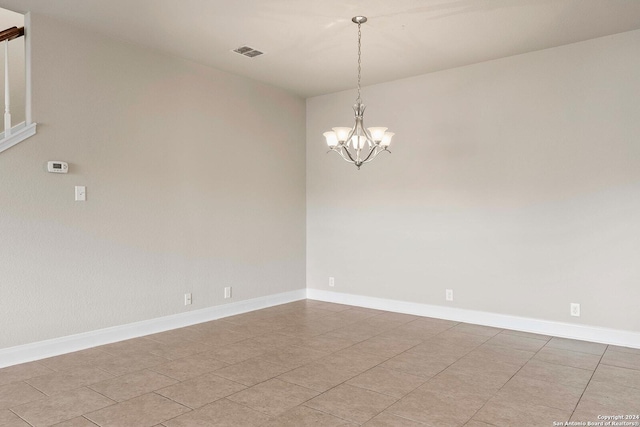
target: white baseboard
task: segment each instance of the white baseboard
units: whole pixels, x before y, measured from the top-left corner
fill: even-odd
[[[124,340],[196,324],[273,306],[301,300],[306,298],[306,289],[293,291],[226,304],[128,324],[28,344],[0,349],[0,368],[85,349]]]
[[[389,311],[450,320],[553,336],[635,348],[640,348],[640,333],[636,332],[573,324],[462,309],[378,298],[312,289],[302,289],[193,311],[73,335],[8,348],[0,349],[0,368],[41,359],[80,350],[218,319],[304,299],[310,299]]]
[[[628,331],[574,324],[514,316],[494,313],[416,303],[357,295],[312,289],[307,289],[307,298],[322,301],[356,306],[421,316],[437,318],[533,333],[627,347],[640,348],[640,332]]]

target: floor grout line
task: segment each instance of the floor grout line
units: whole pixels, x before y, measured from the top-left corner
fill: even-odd
[[[572,412],[570,418],[569,416],[569,421],[573,417],[582,399],[594,376],[604,357],[609,346],[607,345],[605,349],[600,357],[599,361],[592,373],[589,379],[589,380],[584,388],[582,393]]]
[[[187,378],[183,380],[155,371],[158,366],[208,353],[216,349],[211,348],[176,358],[167,358],[156,354],[154,356],[164,361],[144,367],[129,372],[113,373],[101,367],[83,363],[82,366],[94,367],[99,371],[112,375],[112,377],[73,388],[75,390],[85,388],[113,402],[109,405],[89,413],[94,412],[130,401],[146,394],[153,394],[180,405],[190,411],[167,420],[161,422],[164,423],[197,410],[212,403],[222,400],[226,400],[265,415],[273,419],[299,407],[306,407],[344,420],[356,424],[360,424],[328,411],[321,410],[308,406],[309,402],[334,390],[339,387],[347,385],[393,399],[393,402],[383,407],[376,409],[377,413],[369,419],[373,419],[420,388],[440,377],[446,372],[484,346],[490,347],[498,351],[502,349],[520,350],[533,353],[523,364],[504,363],[508,365],[518,366],[517,370],[495,391],[484,402],[464,424],[471,422],[477,414],[491,402],[495,400],[496,396],[528,365],[534,361],[559,366],[584,370],[588,369],[553,361],[549,362],[535,358],[545,349],[551,349],[582,354],[594,354],[577,350],[551,346],[554,336],[548,339],[534,338],[505,333],[509,330],[502,329],[498,332],[490,336],[485,333],[475,333],[464,330],[455,330],[458,326],[467,324],[460,322],[453,322],[444,329],[426,337],[428,325],[423,331],[416,327],[415,331],[409,328],[402,337],[411,342],[411,333],[415,334],[417,343],[397,353],[388,356],[384,350],[378,351],[374,347],[369,350],[358,347],[361,343],[377,338],[387,338],[391,346],[394,330],[413,324],[418,327],[421,323],[432,319],[418,316],[408,321],[399,322],[389,329],[383,328],[379,331],[375,331],[376,326],[384,323],[373,321],[371,325],[366,321],[371,321],[377,317],[392,313],[383,311],[364,317],[357,313],[357,306],[336,311],[328,310],[320,315],[315,310],[309,311],[314,315],[310,318],[305,317],[305,309],[292,309],[274,313],[268,316],[247,316],[248,322],[243,318],[234,319],[237,323],[230,322],[230,328],[236,327],[244,329],[235,333],[246,333],[246,337],[236,341],[223,344],[218,348],[223,348],[268,335],[277,334],[294,339],[299,341],[282,345],[255,345],[264,347],[265,351],[260,354],[241,361],[230,363],[211,357],[212,362],[225,363],[221,368],[201,373],[197,376]],[[123,401],[116,401],[91,387],[96,384],[136,374],[147,370],[156,374],[176,381],[175,385],[183,384],[202,376],[212,374],[231,382],[243,385],[244,389],[216,399],[197,408],[192,408],[171,398],[158,393],[163,387],[145,392],[140,395],[134,396]],[[244,384],[232,379],[216,374],[217,371],[253,360],[257,361],[265,357],[265,354],[276,353],[283,349],[292,348],[303,348],[316,351],[322,351],[315,347],[309,347],[304,344],[305,340],[311,340],[324,336],[330,337],[332,333],[338,332],[343,329],[345,334],[341,338],[348,342],[352,342],[349,346],[331,351],[319,357],[315,357],[308,360],[302,359],[302,364],[290,366],[286,363],[274,363],[266,360],[263,362],[287,369],[277,375],[260,381],[251,385]],[[370,361],[361,366],[370,366],[361,371],[357,361],[352,375],[349,368],[345,368],[347,378],[323,391],[315,390],[306,386],[294,383],[281,378],[284,375],[303,367],[319,362],[328,357],[348,351],[354,352],[349,354],[357,354],[371,357]],[[418,375],[391,367],[382,366],[390,360],[408,353],[419,355],[419,352],[411,351],[432,341],[436,345],[441,346],[443,341],[438,341],[438,337],[445,337],[452,332],[456,333],[449,336],[454,346],[460,340],[469,344],[469,348],[464,347],[459,356],[455,353],[455,360],[429,377]],[[317,394],[275,416],[269,414],[253,408],[248,404],[237,402],[229,398],[235,395],[273,380],[277,380],[312,391]],[[377,368],[382,368],[409,375],[413,375],[425,381],[399,397],[384,392],[370,387],[346,383]],[[138,353],[155,354],[149,351],[146,341],[139,341],[143,339],[158,345],[156,352],[166,354],[176,354],[175,350],[179,349],[181,339],[179,330],[184,329],[192,329],[192,326],[172,330],[171,336],[163,337],[158,336],[154,338],[146,337],[141,337],[130,340],[121,341],[119,346],[114,348],[109,352],[99,348],[101,352],[115,358],[127,358]],[[516,338],[544,341],[544,345],[534,351],[522,349],[501,342],[491,344],[491,340],[499,336],[509,336],[515,338],[504,342],[512,341],[517,343]],[[603,359],[610,346],[606,346],[590,376],[579,397],[567,421],[573,417],[587,389],[592,383],[595,373],[600,366],[604,365]],[[60,370],[49,369],[44,363],[40,365],[53,371],[9,383],[12,384],[22,382],[45,394],[42,399],[51,397],[35,386],[31,385],[28,381],[39,377],[58,373],[63,375],[67,372],[78,367]],[[310,326],[309,333],[305,333],[304,326],[313,324],[322,319],[328,320],[324,324],[329,325],[329,330],[322,327],[315,329],[323,331],[318,333]],[[302,329],[298,331],[291,330],[291,335],[284,332],[290,325],[286,325],[288,315],[296,321],[292,325],[302,325]],[[259,325],[264,322],[269,322],[270,319],[280,325],[272,329],[261,331]],[[185,339],[185,346],[194,343],[203,343],[202,339]],[[365,338],[352,343],[357,335],[358,327],[364,334]],[[332,322],[332,318],[341,319],[344,323],[334,328]],[[9,407],[8,411],[17,416],[28,424],[33,425],[21,417]],[[127,350],[127,341],[134,342],[131,352]],[[394,416],[409,420],[412,419],[397,414],[387,413]],[[77,416],[94,423],[86,417],[88,413]],[[286,353],[282,353],[282,361],[286,362]],[[65,360],[60,360],[60,366],[64,366]],[[64,393],[72,390],[66,390],[62,392],[52,394],[54,395]],[[207,333],[203,332],[203,339],[207,339]],[[215,331],[210,339],[215,339]],[[483,342],[478,342],[481,338],[486,338]],[[166,344],[160,341],[165,337]],[[211,322],[216,322],[225,320],[218,319]],[[372,345],[379,345],[383,340]],[[413,422],[422,423],[418,419]],[[373,335],[368,335],[372,332],[377,332]],[[476,332],[483,332],[481,328]],[[586,346],[578,348],[588,349]],[[189,338],[194,336],[188,333]],[[206,325],[202,330],[206,331]],[[341,337],[337,334],[336,339]],[[442,354],[440,357],[447,358]],[[309,308],[314,306],[303,306]],[[545,381],[552,385],[552,382]],[[341,323],[336,320],[336,324]],[[464,338],[466,335],[470,339]],[[434,358],[438,355],[434,353]],[[369,363],[374,363],[371,367]],[[177,372],[175,376],[180,376]],[[319,340],[318,344],[323,343]],[[515,353],[514,357],[519,356]],[[246,313],[237,316],[242,316]]]

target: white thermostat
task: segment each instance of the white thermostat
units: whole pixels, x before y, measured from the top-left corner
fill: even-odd
[[[57,173],[67,173],[68,171],[68,165],[66,162],[60,161],[49,161],[48,160],[47,167],[48,172]]]

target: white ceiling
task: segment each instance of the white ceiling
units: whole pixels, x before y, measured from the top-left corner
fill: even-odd
[[[362,85],[368,85],[566,44],[640,28],[640,0],[0,0],[0,6],[18,12],[32,11],[118,38],[281,87],[305,97],[354,88],[356,84],[356,67],[357,27],[350,19],[356,15],[366,15],[370,20],[362,27]],[[231,50],[245,44],[267,53],[253,59],[234,54]]]

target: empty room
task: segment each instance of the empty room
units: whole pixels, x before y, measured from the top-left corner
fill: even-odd
[[[0,427],[263,427],[348,426],[387,427],[640,426],[640,0],[0,0],[3,124],[0,136]]]

